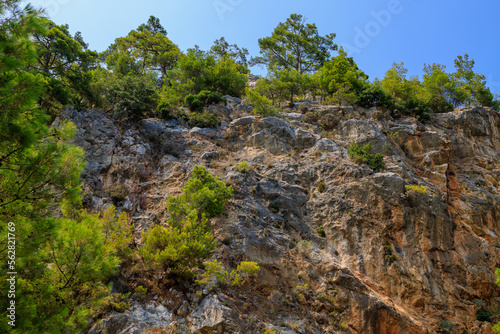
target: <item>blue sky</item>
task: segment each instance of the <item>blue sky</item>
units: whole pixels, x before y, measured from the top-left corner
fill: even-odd
[[[500,94],[500,68],[497,55],[500,51],[500,36],[497,22],[500,11],[500,0],[469,1],[461,0],[450,1],[430,0],[317,0],[304,1],[292,0],[165,0],[123,1],[71,0],[33,0],[32,4],[46,8],[49,17],[58,24],[69,23],[71,33],[80,31],[92,50],[103,51],[118,37],[126,36],[129,31],[146,22],[150,15],[157,16],[168,32],[168,37],[183,50],[198,45],[204,50],[209,49],[215,40],[224,36],[229,43],[248,48],[252,55],[259,55],[258,38],[269,36],[279,22],[283,22],[293,13],[299,13],[306,17],[308,23],[315,23],[321,35],[333,32],[337,34],[336,43],[345,47],[361,69],[372,78],[382,77],[394,61],[403,62],[411,75],[422,75],[423,64],[438,63],[448,65],[448,70],[453,71],[453,59],[466,53],[476,61],[475,71],[485,75],[492,92]],[[256,74],[265,74],[265,69],[255,68],[251,71]]]

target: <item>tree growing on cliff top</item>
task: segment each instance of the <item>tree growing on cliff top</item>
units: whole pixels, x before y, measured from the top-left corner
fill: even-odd
[[[337,36],[333,33],[323,36],[319,35],[318,30],[315,24],[306,24],[302,15],[298,14],[292,14],[284,23],[280,23],[274,30],[272,36],[259,39],[260,52],[261,56],[252,59],[252,64],[263,64],[272,67],[290,69],[294,69],[301,74],[315,71],[325,63],[330,57],[330,51],[337,51],[337,46],[332,40]]]

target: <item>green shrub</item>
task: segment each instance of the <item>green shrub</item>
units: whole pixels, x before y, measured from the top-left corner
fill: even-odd
[[[158,94],[153,82],[148,77],[141,75],[126,75],[118,79],[111,81],[107,90],[105,93],[105,106],[107,107],[116,113],[125,112],[127,116],[136,119],[142,119],[145,115],[146,112],[155,110],[155,107]]]
[[[188,124],[194,127],[207,128],[205,127],[211,128],[218,127],[216,126],[220,125],[221,121],[218,117],[211,113],[207,111],[206,111],[202,113],[196,112],[191,112],[189,115]]]
[[[325,238],[326,236],[325,230],[322,228],[318,228],[316,231],[320,237],[321,237]]]
[[[216,246],[216,241],[208,227],[204,215],[199,219],[196,211],[192,210],[188,214],[187,218],[180,223],[180,227],[166,227],[157,225],[147,232],[143,234],[143,246],[139,249],[139,253],[142,257],[147,267],[157,272],[164,272],[168,275],[176,277],[187,278],[191,278],[195,276],[196,270],[202,266],[204,260],[208,258]]]
[[[393,104],[391,96],[385,93],[381,86],[377,85],[368,85],[359,93],[357,97],[356,102],[359,106],[366,108],[370,108],[374,106],[378,107],[382,106],[392,110]]]
[[[249,103],[254,107],[253,112],[255,115],[264,116],[264,117],[269,116],[277,116],[278,112],[272,107],[271,101],[264,96],[260,95],[257,91],[253,90],[254,89],[247,88],[246,92],[246,96]]]
[[[223,213],[225,204],[233,197],[233,190],[232,186],[226,187],[226,184],[216,176],[212,176],[205,167],[195,166],[190,178],[185,186],[182,188],[184,193],[177,197],[170,197],[167,201],[167,208],[170,214],[169,223],[176,225],[176,223],[186,217],[191,210],[195,210],[200,220],[203,214],[209,219],[213,218]]]
[[[174,110],[169,103],[165,101],[162,101],[158,103],[157,108],[156,107],[158,117],[165,120],[175,118],[177,116]]]
[[[254,275],[260,271],[260,268],[256,262],[250,261],[243,261],[238,265],[236,270],[229,270],[224,267],[222,263],[215,260],[206,263],[204,272],[201,275],[201,279],[196,281],[197,284],[208,284],[210,289],[211,289],[218,285],[227,286],[238,286],[243,284],[245,280],[244,276],[248,277]]]
[[[319,183],[317,187],[318,191],[321,193],[323,193],[324,192],[326,188],[326,185],[323,181]]]
[[[379,170],[385,168],[383,161],[383,155],[379,153],[373,154],[370,153],[372,149],[370,142],[362,147],[358,147],[360,146],[356,143],[354,141],[348,149],[348,152],[350,159],[357,163],[366,163],[371,169],[375,170]]]
[[[235,167],[236,170],[241,173],[247,173],[249,172],[251,167],[244,161],[243,161]]]
[[[260,272],[260,268],[256,262],[252,261],[242,261],[237,267],[237,271],[245,274],[248,276],[252,276]]]
[[[430,119],[430,109],[426,102],[416,97],[411,96],[403,101],[396,103],[395,108],[399,110],[400,112],[417,117],[419,120]]]
[[[197,95],[191,94],[186,96],[184,101],[186,105],[190,111],[202,111],[204,106],[215,104],[222,102],[226,103],[225,99],[221,97],[221,95],[215,92],[211,92],[206,90],[201,90]]]
[[[236,270],[229,270],[224,267],[221,262],[215,260],[205,263],[205,269],[201,276],[202,277],[200,280],[196,280],[196,283],[201,285],[204,284],[208,284],[210,290],[218,285],[227,286],[237,286],[243,284],[243,279]]]

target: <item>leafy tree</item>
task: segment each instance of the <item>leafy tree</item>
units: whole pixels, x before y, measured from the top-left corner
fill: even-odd
[[[230,44],[226,41],[224,37],[222,37],[215,41],[213,46],[211,47],[210,52],[217,61],[225,57],[228,57],[233,60],[238,64],[246,66],[248,65],[248,60],[247,60],[249,53],[246,48],[240,48],[235,44]]]
[[[385,107],[389,109],[393,109],[394,107],[391,96],[385,93],[383,89],[380,84],[367,84],[361,91],[358,95],[356,99],[356,103],[360,106],[366,108],[370,108],[374,106],[379,107]]]
[[[313,80],[317,81],[320,94],[324,96],[332,96],[338,92],[338,95],[350,96],[350,100],[354,100],[356,95],[365,87],[368,76],[362,71],[358,67],[352,58],[347,56],[347,54],[341,47],[338,56],[334,57],[323,65],[313,76]]]
[[[156,226],[143,235],[144,246],[139,249],[139,252],[143,258],[148,268],[157,272],[165,272],[171,275],[183,278],[191,278],[195,276],[195,270],[201,267],[204,260],[208,258],[211,252],[216,246],[216,242],[206,223],[206,219],[204,215],[199,219],[196,211],[191,209],[178,227],[172,227]]]
[[[167,208],[170,214],[168,221],[170,227],[157,226],[153,228],[144,235],[144,246],[138,250],[145,262],[146,266],[154,272],[164,272],[175,277],[190,278],[195,277],[195,270],[201,267],[204,261],[209,257],[210,253],[216,246],[216,241],[207,225],[207,220],[221,214],[227,202],[233,195],[233,190],[231,186],[227,187],[222,180],[213,176],[203,167],[195,166],[190,179],[183,188],[183,193],[177,197],[170,197],[167,202]]]
[[[0,116],[0,220],[6,223],[0,225],[0,280],[3,293],[8,291],[7,272],[16,270],[16,327],[9,326],[5,320],[0,323],[0,332],[46,333],[77,332],[85,325],[94,305],[110,291],[104,284],[118,263],[116,247],[104,240],[103,221],[96,215],[91,215],[77,209],[80,204],[80,174],[83,167],[83,150],[68,143],[75,131],[75,126],[69,123],[62,123],[58,128],[50,128],[47,124],[49,116],[36,106],[47,81],[43,74],[25,71],[28,66],[36,66],[37,56],[33,36],[44,32],[45,19],[39,19],[39,13],[30,6],[21,7],[18,1],[0,2]],[[6,319],[9,298],[3,296],[0,300],[1,316]],[[8,232],[15,235],[15,255],[8,253]],[[64,217],[56,218],[53,211],[64,212]]]
[[[138,75],[130,74],[107,81],[105,85],[106,87],[103,93],[105,96],[105,103],[108,110],[118,114],[123,111],[127,116],[137,120],[143,118],[147,112],[155,110],[158,97],[158,93],[151,78],[145,75]]]
[[[499,108],[498,101],[495,101],[494,96],[486,85],[485,76],[482,74],[474,73],[473,69],[475,64],[475,60],[469,58],[468,53],[462,56],[458,56],[454,63],[456,71],[452,75],[452,82],[454,87],[452,100],[456,107],[465,104],[478,103],[485,106],[492,107],[498,110]]]
[[[146,24],[141,24],[137,29],[138,32],[142,32],[146,30],[151,32],[151,33],[155,34],[159,33],[165,36],[167,36],[167,32],[163,26],[161,24],[159,19],[154,16],[151,15],[148,20]]]
[[[330,56],[330,51],[337,50],[337,45],[332,42],[336,34],[329,34],[321,37],[315,24],[306,24],[302,15],[292,13],[285,23],[280,23],[274,30],[273,34],[269,37],[259,39],[260,52],[261,56],[252,59],[252,64],[264,64],[273,67],[289,69],[294,69],[301,74],[314,71],[321,67]]]
[[[253,111],[255,115],[266,116],[274,116],[278,113],[272,106],[270,100],[260,94],[257,90],[253,89],[247,88],[246,96],[249,103],[254,107]]]
[[[165,30],[160,24],[158,19],[152,15],[146,24],[141,25],[137,30],[132,30],[127,36],[116,39],[114,44],[112,44],[105,54],[106,57],[105,62],[113,69],[117,69],[123,74],[129,74],[122,69],[129,68],[137,71],[139,68],[142,74],[148,70],[158,71],[164,83],[167,78],[167,71],[172,69],[177,62],[180,54],[179,48],[168,38]]]
[[[41,74],[46,78],[48,85],[39,102],[41,108],[55,116],[64,106],[70,103],[79,108],[90,107],[98,102],[98,98],[91,88],[91,70],[95,67],[98,56],[96,52],[87,49],[88,45],[83,40],[81,34],[77,33],[74,37],[69,34],[69,25],[58,25],[47,19],[41,19],[45,29],[34,34],[34,41],[37,52],[37,62],[28,66],[32,72]]]
[[[422,84],[424,91],[424,97],[430,108],[437,112],[445,112],[453,110],[452,98],[453,94],[453,84],[450,78],[450,75],[445,72],[446,65],[436,64],[424,65],[424,73]]]
[[[412,77],[409,79],[405,78],[408,71],[404,66],[403,62],[399,63],[394,62],[392,67],[386,72],[381,84],[384,91],[395,99],[395,101],[400,101],[408,99],[411,96],[417,95],[421,95],[422,91],[420,82],[417,77]]]
[[[225,205],[233,196],[233,190],[232,186],[227,187],[224,182],[217,177],[210,174],[205,167],[195,166],[190,178],[185,186],[181,187],[184,193],[177,197],[170,197],[167,202],[167,208],[170,214],[168,222],[174,226],[178,226],[183,218],[185,218],[193,209],[197,213],[200,220],[204,215],[209,219],[213,218],[223,213]]]

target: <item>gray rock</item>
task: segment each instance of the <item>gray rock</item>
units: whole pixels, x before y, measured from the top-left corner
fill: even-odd
[[[164,131],[166,130],[167,126],[164,121],[159,119],[153,118],[148,118],[150,119],[145,119],[140,121],[140,124],[145,133],[146,134],[150,134],[158,136],[161,136]]]
[[[153,303],[146,305],[144,310],[140,304],[136,303],[131,308],[131,309],[123,313],[113,313],[107,319],[103,319],[101,323],[92,327],[88,333],[91,334],[138,334],[143,333],[145,329],[152,328],[167,327],[173,322],[173,316],[171,312],[161,304],[157,306]]]
[[[219,132],[217,130],[210,128],[205,128],[193,127],[189,132],[190,135],[195,135],[203,137],[215,138],[219,136]]]
[[[315,145],[317,141],[321,139],[321,137],[310,132],[299,128],[296,128],[294,132],[296,139],[298,148],[307,149],[314,146]]]
[[[240,126],[247,125],[251,124],[256,121],[256,118],[253,116],[248,116],[240,118],[232,121],[229,125],[229,127]]]
[[[343,157],[347,156],[347,151],[328,138],[321,138],[321,139],[317,141],[312,150],[315,151],[320,151],[327,152],[336,153],[340,154]]]
[[[253,134],[247,139],[251,146],[261,146],[266,149],[274,155],[288,153],[291,149],[291,148],[297,144],[295,134],[290,127],[289,123],[282,119],[275,117],[268,117],[252,125]]]
[[[241,104],[241,99],[236,97],[233,97],[229,95],[228,95],[221,96],[226,99],[227,103],[227,106],[234,109],[237,105]]]
[[[208,295],[202,302],[198,309],[187,319],[191,324],[190,328],[193,333],[219,333],[218,327],[222,325],[229,319],[231,310],[220,302],[216,295]]]
[[[219,157],[219,152],[215,151],[210,151],[212,152],[204,152],[201,156],[202,159],[206,160],[210,160],[215,159]]]
[[[297,113],[286,113],[285,115],[288,119],[293,120],[299,121],[303,121],[305,116],[303,115],[305,114]]]

